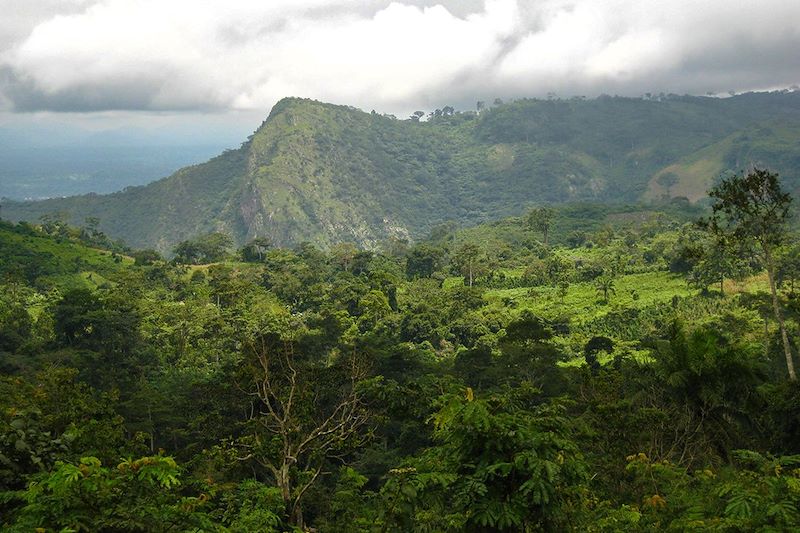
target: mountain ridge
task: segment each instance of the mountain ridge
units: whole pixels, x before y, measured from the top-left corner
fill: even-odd
[[[204,163],[186,167],[161,180],[108,195],[87,195],[34,202],[5,202],[3,218],[34,221],[43,214],[58,213],[74,225],[89,216],[100,218],[102,231],[135,247],[152,247],[168,253],[177,242],[210,231],[226,231],[240,244],[261,235],[282,246],[307,241],[323,246],[348,240],[369,248],[390,237],[418,239],[436,224],[448,220],[471,224],[517,214],[532,204],[572,201],[636,201],[664,196],[652,180],[666,169],[737,133],[737,158],[726,152],[713,152],[727,171],[732,163],[762,163],[765,157],[775,160],[790,190],[800,185],[800,147],[790,141],[800,129],[800,92],[746,94],[724,99],[672,95],[653,99],[605,97],[589,100],[519,100],[478,113],[432,113],[428,121],[401,120],[356,108],[297,98],[282,98],[252,135],[237,149],[228,150]],[[778,121],[786,131],[778,135],[756,125]],[[706,179],[686,171],[684,180]]]

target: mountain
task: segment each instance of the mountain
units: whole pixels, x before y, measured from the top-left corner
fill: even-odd
[[[683,195],[698,201],[710,182],[722,172],[761,162],[780,172],[790,191],[800,186],[800,92],[749,93],[725,99],[671,95],[646,98],[601,97],[594,99],[544,100],[524,99],[475,113],[436,112],[426,121],[402,120],[349,107],[296,98],[282,99],[254,134],[237,149],[227,151],[205,163],[187,167],[162,180],[109,195],[89,195],[27,203],[5,202],[2,217],[35,221],[43,214],[60,213],[74,224],[89,216],[100,218],[102,231],[135,247],[152,247],[168,252],[177,242],[206,232],[226,231],[240,244],[255,236],[266,236],[282,246],[308,240],[322,246],[349,240],[370,248],[386,237],[419,238],[440,222],[451,220],[472,224],[516,214],[532,204],[582,201],[623,202]],[[670,172],[672,182],[658,178]]]

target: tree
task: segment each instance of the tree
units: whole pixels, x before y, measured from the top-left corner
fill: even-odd
[[[469,287],[472,287],[478,266],[481,251],[479,247],[472,243],[466,243],[457,250],[452,261],[454,265],[463,276]]]
[[[777,270],[776,275],[779,285],[789,284],[789,293],[792,298],[795,294],[795,283],[800,277],[800,245],[795,244],[784,251],[777,259]]]
[[[603,336],[593,336],[584,346],[584,358],[587,364],[592,371],[595,372],[600,369],[600,364],[598,360],[598,354],[602,351],[611,354],[614,349],[614,343],[610,338]]]
[[[145,249],[143,250],[137,250],[131,254],[137,266],[149,266],[163,259],[161,255],[158,251],[150,249]]]
[[[191,264],[198,264],[216,262],[223,260],[227,251],[233,243],[232,239],[229,235],[219,232],[214,232],[199,237],[193,240],[186,240],[181,242],[174,248],[175,260],[180,263]]]
[[[360,384],[367,376],[366,364],[354,354],[340,357],[338,361],[328,364],[321,360],[316,360],[298,352],[298,343],[280,338],[275,334],[259,335],[249,343],[251,396],[256,402],[252,421],[256,423],[259,430],[251,441],[242,444],[247,453],[240,459],[254,460],[269,471],[280,490],[289,522],[301,528],[304,524],[302,506],[306,493],[319,479],[327,462],[334,458],[342,458],[363,440],[370,415],[361,393]]]
[[[13,529],[21,531],[47,530],[70,531],[93,531],[166,532],[172,530],[186,531],[213,530],[215,526],[202,509],[209,497],[203,494],[193,498],[181,494],[180,470],[172,457],[159,456],[125,459],[114,468],[104,467],[98,458],[84,457],[76,464],[59,461],[53,471],[37,476],[19,496],[27,503],[20,511]]]
[[[406,265],[406,274],[409,279],[424,278],[430,277],[438,268],[444,252],[439,247],[436,247],[423,243],[414,246],[408,254]]]
[[[539,207],[530,211],[527,218],[527,222],[530,229],[536,231],[541,232],[543,236],[543,242],[546,247],[548,244],[548,235],[552,225],[555,216],[555,212],[552,208],[544,207]]]
[[[711,217],[700,223],[718,238],[723,238],[741,251],[751,250],[765,267],[767,272],[775,317],[780,329],[789,379],[796,380],[791,348],[776,289],[776,269],[775,250],[784,242],[786,235],[786,226],[792,197],[781,190],[778,174],[762,169],[755,168],[746,175],[735,175],[724,179],[710,191],[709,195],[713,200]]]
[[[107,459],[118,458],[122,447],[126,442],[122,420],[115,412],[116,392],[109,394],[101,393],[78,380],[78,371],[53,365],[29,378],[18,376],[0,376],[0,494],[7,490],[22,489],[27,483],[29,475],[50,470],[57,461],[76,457],[77,453],[90,450],[93,455]],[[0,496],[0,515],[5,514],[6,509]],[[0,517],[0,530],[4,521]]]
[[[17,294],[13,291],[6,291],[0,290],[0,353],[4,351],[13,352],[22,346],[30,339],[34,323],[33,319],[27,309],[25,298]]]
[[[665,189],[665,193],[667,197],[671,197],[671,190],[674,185],[678,184],[679,180],[678,176],[672,172],[667,172],[660,174],[656,181],[659,185]]]
[[[713,283],[719,283],[720,293],[724,297],[724,282],[725,278],[734,279],[741,279],[746,275],[749,269],[742,259],[732,252],[731,246],[719,239],[715,239],[705,248],[701,260],[693,267],[688,279],[689,283],[705,290]]]
[[[139,329],[141,317],[136,307],[121,294],[113,293],[102,299],[87,289],[71,289],[53,307],[53,316],[55,320],[55,331],[57,340],[61,346],[79,349],[86,349],[113,355],[117,357],[123,354],[130,354],[137,346],[140,336]]]
[[[564,300],[568,293],[570,285],[566,279],[561,279],[563,280],[558,281],[557,285],[556,285],[561,304],[563,304]]]
[[[241,251],[241,255],[244,261],[249,262],[259,261],[258,262],[264,261],[263,260],[265,252],[273,245],[270,239],[266,237],[255,237],[244,246]]]
[[[342,270],[349,273],[354,263],[355,258],[358,254],[359,250],[355,244],[348,242],[338,243],[331,248],[330,254],[332,263],[338,266]]]
[[[688,332],[679,320],[670,327],[669,338],[655,342],[653,369],[659,387],[664,387],[663,392],[656,394],[673,405],[671,425],[675,428],[685,425],[688,431],[674,433],[677,438],[684,443],[674,448],[675,441],[668,448],[675,450],[682,447],[685,458],[719,455],[726,459],[731,450],[740,444],[736,437],[743,434],[751,422],[747,413],[758,406],[755,391],[764,379],[763,363],[754,347],[744,342],[738,332],[722,333],[725,329],[718,324],[710,327],[698,327]]]
[[[605,302],[609,302],[609,294],[616,294],[615,283],[614,276],[610,273],[606,273],[601,276],[595,281],[595,287],[597,292],[602,294]]]
[[[527,384],[504,393],[481,398],[469,387],[461,394],[446,394],[437,401],[440,409],[430,417],[434,425],[434,444],[408,467],[392,470],[382,493],[389,509],[386,513],[384,531],[391,525],[399,526],[397,531],[473,531],[478,532],[519,531],[561,531],[569,529],[570,510],[579,505],[586,477],[586,466],[575,442],[575,433],[562,405],[554,403],[533,406],[538,392]]]

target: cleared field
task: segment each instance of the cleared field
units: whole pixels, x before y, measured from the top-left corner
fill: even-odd
[[[583,282],[570,284],[563,298],[559,295],[559,289],[555,287],[526,287],[510,289],[496,289],[487,291],[484,297],[492,303],[506,304],[511,300],[518,309],[529,309],[538,315],[548,318],[568,316],[577,324],[593,320],[615,310],[627,308],[644,308],[656,303],[669,302],[675,295],[685,297],[697,294],[697,290],[689,288],[685,280],[680,276],[666,272],[649,272],[619,276],[614,282],[614,291],[609,293],[609,302],[604,301],[603,296],[592,282]]]

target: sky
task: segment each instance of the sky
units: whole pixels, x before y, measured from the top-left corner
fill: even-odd
[[[473,109],[476,101],[503,98],[613,94],[636,96],[649,92],[716,94],[789,87],[800,83],[800,0],[396,0],[0,0],[0,130],[78,127],[93,130],[136,128],[164,135],[242,139],[264,119],[275,102],[285,96],[307,97],[405,117],[412,111],[452,105],[459,109]]]

